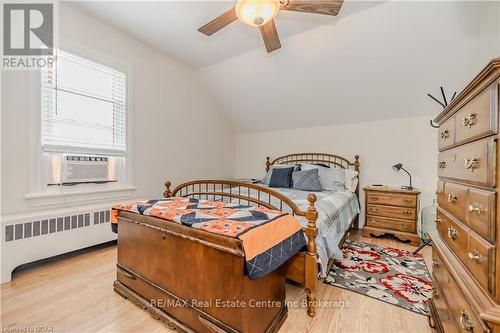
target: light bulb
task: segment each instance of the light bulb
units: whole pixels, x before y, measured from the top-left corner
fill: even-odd
[[[279,10],[280,6],[279,0],[238,0],[235,8],[237,17],[244,23],[253,26],[260,26],[265,24],[275,18]]]

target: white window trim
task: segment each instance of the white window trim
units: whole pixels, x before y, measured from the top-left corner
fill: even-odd
[[[47,170],[43,158],[43,153],[41,135],[40,79],[40,73],[37,69],[30,72],[29,83],[29,92],[30,96],[28,133],[29,147],[29,168],[28,181],[29,185],[28,192],[24,196],[30,205],[53,205],[62,204],[68,201],[65,197],[69,196],[71,202],[88,202],[93,200],[98,201],[109,199],[117,199],[132,196],[135,190],[133,184],[132,173],[132,107],[133,103],[132,98],[133,68],[109,57],[75,44],[61,40],[58,45],[60,49],[127,73],[127,98],[126,121],[126,145],[127,149],[125,154],[126,164],[124,181],[119,183],[95,184],[89,184],[76,188],[48,187],[46,179]]]

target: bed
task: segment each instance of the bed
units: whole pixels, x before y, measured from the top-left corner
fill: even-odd
[[[338,259],[342,259],[342,254],[341,247],[345,238],[346,234],[350,229],[353,223],[357,218],[360,211],[360,207],[357,195],[349,190],[336,190],[330,191],[315,192],[316,198],[315,208],[318,212],[318,219],[316,223],[318,230],[318,234],[316,238],[317,251],[318,255],[319,275],[322,279],[326,277],[329,258]],[[307,210],[308,203],[307,196],[309,192],[284,188],[270,188],[263,183],[258,185],[279,193],[285,196],[293,201],[299,209],[303,211]],[[303,228],[307,228],[307,220],[303,217],[297,217]],[[288,213],[293,213],[287,206],[283,210]],[[276,207],[279,203],[277,202],[271,202]]]
[[[186,227],[177,223],[167,223],[156,216],[147,216],[124,210],[116,210],[116,219],[119,223],[118,243],[117,278],[114,284],[115,291],[147,310],[171,327],[175,327],[182,331],[213,332],[276,332],[287,316],[284,281],[288,279],[305,287],[307,298],[307,312],[311,317],[316,314],[316,290],[318,275],[326,273],[326,259],[339,248],[347,236],[349,228],[357,221],[357,210],[351,209],[350,215],[345,212],[346,207],[359,206],[357,202],[358,186],[353,193],[294,193],[284,189],[271,189],[262,185],[230,180],[212,180],[191,180],[172,189],[169,181],[165,183],[164,200],[200,202],[207,200],[214,204],[248,205],[264,212],[271,210],[292,218],[297,224],[296,232],[302,235],[305,251],[295,252],[290,259],[269,274],[254,280],[249,277],[244,244],[241,240]],[[335,168],[352,169],[359,172],[359,156],[352,162],[340,156],[322,153],[308,153],[282,156],[272,161],[267,157],[266,171],[274,164],[319,163]],[[257,299],[278,306],[264,309],[251,306],[220,308],[209,301],[220,296],[224,299],[249,301]],[[182,306],[164,307],[152,302],[156,300],[173,304],[180,301]],[[339,209],[328,218],[324,216],[335,202]],[[193,272],[204,272],[203,275],[193,276]],[[207,300],[208,306],[199,303]]]
[[[171,190],[172,182],[166,181],[164,197],[187,197],[210,198],[216,200],[241,201],[276,209],[286,212],[294,216],[300,221],[307,239],[307,249],[297,254],[284,265],[283,269],[287,279],[304,286],[307,294],[308,314],[314,317],[316,312],[316,288],[318,276],[325,277],[327,272],[328,257],[340,257],[341,253],[340,249],[352,228],[358,228],[359,218],[359,179],[360,165],[359,156],[355,154],[353,162],[344,157],[326,153],[296,153],[282,156],[272,159],[266,156],[265,169],[267,173],[274,165],[318,164],[334,168],[349,169],[357,172],[357,184],[353,192],[344,191],[307,193],[303,191],[296,191],[288,189],[270,188],[262,184],[253,184],[239,181],[223,180],[195,180],[184,183]]]

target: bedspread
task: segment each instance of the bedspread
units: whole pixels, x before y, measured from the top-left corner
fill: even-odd
[[[140,200],[129,203],[113,205],[112,223],[118,223],[117,212],[122,210],[175,222],[186,226],[229,237],[237,238],[242,241],[247,272],[250,279],[257,279],[273,271],[303,248],[307,243],[298,220],[286,213],[261,207],[204,200],[192,198],[170,198],[166,199]]]
[[[359,214],[360,210],[359,202],[356,194],[346,190],[340,191],[330,191],[314,192],[317,197],[315,206],[318,212],[318,218],[316,222],[318,230],[318,234],[316,238],[319,266],[320,277],[326,277],[327,271],[327,266],[329,258],[342,259],[342,252],[339,247],[339,243],[355,217]],[[272,190],[282,194],[293,201],[299,209],[305,211],[309,204],[307,198],[309,191],[302,191],[285,188],[270,188]],[[299,221],[304,228],[307,224],[307,219],[298,217]],[[279,208],[279,201],[272,199],[271,204]],[[284,212],[292,212],[287,207],[283,207]],[[259,186],[269,188],[268,186],[259,183]],[[263,197],[262,200],[266,201],[268,197]]]

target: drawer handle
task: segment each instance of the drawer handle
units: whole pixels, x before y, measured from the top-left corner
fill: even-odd
[[[468,253],[468,255],[469,259],[478,263],[481,263],[482,261],[482,257],[480,253],[476,250],[474,249],[473,251]]]
[[[458,198],[458,196],[454,193],[449,193],[448,198],[448,202],[453,204],[456,203],[456,202]]]
[[[469,169],[472,171],[477,168],[479,167],[479,159],[477,158],[465,158],[465,164],[464,162],[465,169]]]
[[[451,240],[455,241],[457,238],[458,237],[456,229],[452,227],[448,227],[448,236]]]
[[[441,194],[442,193],[438,190],[436,190],[435,193],[437,196]]]
[[[476,113],[469,113],[467,117],[463,118],[463,126],[471,128],[476,122]]]
[[[473,324],[469,317],[469,316],[465,310],[462,310],[459,318],[459,322],[462,329],[468,332],[473,332]]]
[[[482,211],[483,208],[481,204],[476,203],[472,203],[474,204],[468,206],[468,208],[469,212],[473,213],[477,213],[475,214],[480,215]]]
[[[439,297],[440,296],[437,288],[433,287],[432,289],[433,297],[434,298],[438,299]]]
[[[439,161],[438,164],[438,169],[445,169],[446,167],[446,162],[444,161]]]
[[[379,199],[379,197],[375,196],[371,196],[370,199],[374,201],[378,201]]]
[[[414,202],[410,199],[403,199],[403,202],[406,204],[411,204]]]
[[[162,234],[161,236],[162,240],[165,240],[167,238],[166,234]]]
[[[413,214],[412,212],[408,211],[403,211],[403,213],[402,211],[403,215],[409,216]]]
[[[204,318],[201,316],[198,317],[198,318],[201,324],[202,324],[207,328],[213,332],[218,333],[224,333],[226,332],[208,320]]]
[[[445,139],[449,138],[449,130],[444,130],[446,131],[441,132],[441,139],[443,140],[447,140]]]
[[[435,218],[434,221],[436,224],[442,223],[442,220],[439,218]]]
[[[439,264],[437,260],[433,258],[432,259],[432,268],[435,269],[439,267]]]

